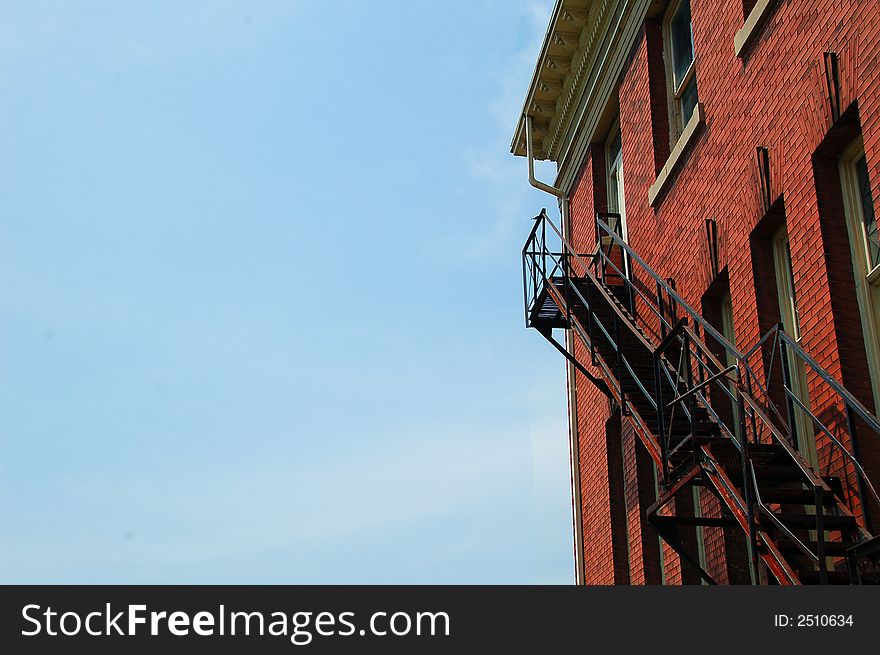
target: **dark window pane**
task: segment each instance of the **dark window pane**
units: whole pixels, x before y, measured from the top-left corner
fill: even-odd
[[[621,132],[617,130],[615,134],[609,142],[608,148],[609,166],[613,165],[616,158],[620,155],[621,149]]]
[[[675,91],[677,91],[694,58],[691,22],[690,0],[682,0],[671,20],[670,27],[672,58],[672,65]]]
[[[871,192],[866,158],[863,157],[855,163],[863,218],[868,245],[868,253],[871,268],[877,266],[880,261],[880,240],[878,240],[878,229]]]
[[[697,86],[696,76],[694,75],[681,95],[682,128],[686,126],[692,115],[698,101]]]
[[[609,212],[616,213],[619,211],[618,203],[619,193],[619,171],[616,169],[612,169],[609,176],[608,207]],[[613,222],[610,226],[614,227]]]
[[[608,188],[608,211],[612,213],[616,213],[621,211],[620,203],[621,167],[621,155],[622,143],[620,130],[616,129],[614,133],[610,137],[607,144]],[[619,232],[619,226],[615,226],[613,222],[609,224]]]

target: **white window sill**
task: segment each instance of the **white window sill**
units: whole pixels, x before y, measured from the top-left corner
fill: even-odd
[[[758,0],[746,20],[742,28],[735,33],[734,42],[735,53],[737,57],[742,57],[745,50],[754,37],[756,36],[765,19],[769,13],[776,0]]]
[[[648,190],[648,202],[653,207],[658,198],[672,179],[675,169],[697,134],[697,128],[705,121],[705,111],[702,103],[697,103],[692,115],[685,128],[671,152],[655,181]]]

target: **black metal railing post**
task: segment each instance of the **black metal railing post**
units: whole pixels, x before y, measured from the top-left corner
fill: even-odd
[[[594,366],[597,365],[596,343],[594,331],[594,325],[595,321],[593,311],[592,284],[587,284],[586,287],[588,311],[587,310],[588,330],[591,362]]]
[[[759,560],[757,536],[757,527],[755,517],[755,509],[754,502],[756,478],[754,474],[748,452],[748,440],[741,437],[741,455],[743,478],[743,498],[746,507],[748,528],[750,576],[753,585],[759,584]],[[740,413],[744,410],[743,399],[739,397],[739,403]],[[742,426],[744,429],[744,420]]]
[[[620,338],[620,319],[616,312],[613,312],[614,322],[614,336],[616,355],[617,377],[620,385],[621,407],[622,415],[626,416],[628,414],[623,375],[623,357]]]
[[[678,478],[671,461],[685,444],[672,442],[676,411],[687,411],[693,449],[697,449],[698,412],[704,407],[721,427],[721,433],[739,447],[743,472],[742,500],[737,497],[735,503],[747,512],[752,581],[764,580],[766,570],[758,567],[762,558],[779,557],[765,539],[764,514],[771,511],[761,501],[759,481],[750,453],[750,445],[769,441],[782,444],[803,475],[817,490],[816,521],[821,580],[826,573],[825,504],[832,493],[815,467],[808,464],[798,452],[806,427],[822,431],[846,459],[846,479],[852,467],[865,527],[869,526],[871,499],[880,506],[880,497],[859,461],[856,431],[870,430],[880,437],[880,421],[778,325],[766,333],[745,355],[681,297],[672,279],[661,278],[623,239],[620,216],[606,214],[609,225],[597,213],[595,227],[597,247],[592,256],[579,254],[542,210],[524,247],[523,271],[526,325],[545,307],[531,307],[549,297],[557,305],[569,325],[576,322],[578,339],[589,339],[591,363],[601,365],[605,377],[613,386],[614,366],[595,340],[612,341],[616,352],[616,374],[623,412],[634,413],[637,406],[627,406],[624,381],[645,395],[657,413],[657,442],[649,444],[655,458],[658,448],[664,486],[669,490],[670,480]],[[821,384],[823,413],[828,406],[826,391],[832,391],[832,403],[843,401],[846,424],[838,414],[830,427],[811,410],[801,380],[808,373],[810,389]],[[649,383],[631,364],[629,346],[636,340],[653,350],[659,333],[661,346],[652,353],[654,378],[653,401]],[[720,385],[736,411],[729,428],[712,406],[713,385]],[[663,355],[672,342],[685,350],[678,359],[686,367],[672,379],[673,363]],[[611,303],[613,328],[600,320],[595,304]],[[680,313],[694,321],[693,332],[680,333],[675,319]],[[759,351],[766,364],[760,376],[750,364],[750,358]],[[555,245],[558,236],[561,244],[560,253],[552,252],[547,245],[548,231]],[[673,399],[667,408],[663,400],[669,384],[673,389]],[[772,368],[780,366],[782,397]],[[853,483],[842,502],[855,501]],[[549,293],[562,276],[561,294]],[[588,284],[579,287],[577,274],[581,271]],[[634,313],[637,303],[644,315],[640,322]],[[658,332],[653,332],[654,320],[649,314],[656,313]],[[587,315],[581,318],[579,304],[584,303]],[[631,315],[619,309],[628,301]],[[650,287],[651,278],[656,282],[656,298]],[[577,318],[588,324],[586,331]],[[756,517],[762,511],[760,527]]]
[[[790,394],[795,395],[793,387],[793,372],[791,369],[787,345],[784,339],[779,338],[778,333],[777,335],[780,357],[780,365],[782,376],[783,392],[789,425],[789,430],[793,440],[791,444],[795,449],[799,449],[799,444],[801,440],[796,419],[794,404],[789,395]]]
[[[668,446],[666,441],[665,420],[661,372],[661,354],[656,351],[653,354],[653,359],[655,383],[655,400],[657,415],[658,436],[661,449],[662,469],[664,485],[669,486],[669,473]]]
[[[873,522],[871,519],[871,512],[866,503],[866,498],[865,481],[853,464],[856,473],[857,485],[857,495],[862,513],[863,522],[865,526],[866,530],[873,533]],[[852,448],[855,459],[859,460],[858,443],[858,438],[853,415],[853,411],[849,404],[845,402],[845,411],[847,431],[850,436],[850,447]]]
[[[818,567],[820,584],[828,584],[826,552],[825,541],[824,514],[824,493],[822,487],[814,484],[814,491],[816,510],[816,529],[817,547]]]
[[[529,288],[527,282],[528,278],[527,271],[527,263],[528,259],[526,254],[524,251],[522,261],[523,292],[524,308],[524,314],[525,324],[528,329],[529,326],[529,308],[530,304],[529,293]]]
[[[541,243],[542,253],[544,253],[543,262],[543,268],[542,272],[546,280],[546,258],[548,251],[546,237],[546,221],[543,217],[544,215],[542,211],[541,228]]]
[[[667,331],[665,320],[665,310],[661,284],[659,280],[656,281],[657,303],[659,327],[659,332],[661,339],[666,339]]]
[[[693,384],[692,364],[691,355],[691,340],[689,331],[685,330],[682,339],[682,346],[684,349],[685,385],[685,389],[693,389]],[[696,407],[696,393],[691,393],[688,397],[688,414],[690,430],[691,448],[695,456],[698,450],[697,437],[697,425],[695,421]],[[677,389],[675,393],[679,393]]]

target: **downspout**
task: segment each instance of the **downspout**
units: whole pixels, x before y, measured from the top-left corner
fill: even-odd
[[[536,179],[534,171],[534,156],[532,134],[532,117],[524,113],[523,118],[525,123],[526,141],[528,165],[529,181],[532,186],[538,189],[554,196],[563,201],[567,201],[567,196],[563,191],[555,187],[542,182]]]
[[[567,397],[569,424],[572,500],[572,510],[575,558],[575,579],[577,585],[585,585],[584,546],[580,476],[579,438],[577,421],[576,372],[574,365],[567,359],[566,366]],[[525,125],[529,183],[534,187],[552,195],[559,199],[563,234],[567,236],[571,233],[568,195],[560,189],[537,180],[534,171],[534,155],[531,117],[526,113],[523,117]],[[565,333],[565,345],[570,354],[574,354],[573,332],[569,329]]]
[[[579,449],[579,436],[577,402],[576,369],[571,362],[567,360],[567,392],[570,444],[574,537],[576,585],[585,585],[584,537],[583,531],[580,464]],[[569,205],[569,198],[563,198],[560,203],[561,207],[563,231],[568,236],[571,232]],[[572,329],[567,329],[565,333],[565,344],[570,353],[574,354],[574,341]]]

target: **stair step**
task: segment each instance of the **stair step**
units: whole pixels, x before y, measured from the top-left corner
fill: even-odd
[[[776,488],[760,489],[762,499],[765,503],[770,504],[809,505],[811,506],[815,505],[815,496],[813,491],[808,489],[790,489],[775,487]],[[823,496],[823,504],[826,506],[834,506],[837,502],[833,494],[826,492]]]
[[[845,542],[825,541],[825,551],[827,556],[845,556],[848,549],[856,545],[854,542]],[[782,552],[786,554],[791,553],[803,553],[798,546],[786,536],[781,536],[776,541],[777,545]],[[818,545],[816,541],[806,540],[802,540],[805,546],[814,553],[818,553]]]
[[[815,529],[816,523],[816,515],[804,513],[786,513],[774,512],[774,515],[784,524],[789,527]],[[823,515],[824,529],[829,531],[848,530],[853,530],[857,529],[857,524],[853,516],[849,516]]]
[[[750,444],[749,449],[750,456],[756,468],[756,473],[764,472],[770,476],[779,473],[786,478],[786,470],[791,468],[790,460],[783,460],[784,464],[776,464],[776,460],[784,451],[762,445],[757,446]],[[733,467],[735,473],[741,476],[741,452],[737,444],[728,437],[714,442],[711,453],[717,458],[729,463],[728,465]],[[761,484],[763,478],[759,477],[757,482]],[[791,478],[798,481],[802,478]],[[711,425],[718,425],[712,421]]]
[[[755,461],[756,477],[759,485],[770,485],[775,482],[786,481],[798,481],[803,480],[803,474],[795,465],[774,465]]]
[[[749,443],[748,447],[749,451],[752,456],[759,455],[788,455],[785,447],[777,443]]]
[[[585,327],[593,321],[593,347],[609,367],[627,401],[656,435],[657,409],[652,407],[655,390],[655,356],[653,350],[656,339],[648,336],[635,319],[628,299],[621,297],[627,290],[620,281],[596,282],[586,277],[568,281],[583,295],[583,303],[569,285],[566,298],[573,313]],[[816,515],[803,510],[816,507],[813,489],[804,488],[805,476],[784,447],[774,444],[749,444],[749,458],[753,465],[764,504],[781,505],[784,511],[773,512],[775,518],[805,540],[806,547],[815,552],[818,548],[815,540],[807,541],[807,535],[816,527]],[[698,407],[692,421],[681,411],[687,400],[674,408],[663,408],[669,445],[672,450],[690,436],[694,442],[684,444],[672,457],[670,465],[678,471],[694,466],[692,446],[707,444],[718,464],[737,487],[744,480],[741,458],[737,445],[727,438],[721,438],[722,427],[711,418],[706,408]],[[854,518],[833,513],[838,501],[832,492],[822,498],[828,513],[822,517],[824,530],[830,534],[843,533],[844,541],[828,541],[823,545],[826,556],[841,558],[855,543],[850,541],[858,527]],[[791,559],[803,584],[819,583],[819,572],[811,569],[807,559],[791,539],[766,516],[758,516],[761,528],[767,530],[785,556]],[[661,360],[663,367],[663,402],[667,403],[688,389],[684,384],[669,383],[666,372],[676,379],[675,367],[682,345],[674,340]],[[564,321],[564,314],[555,315],[551,305],[541,306],[540,319],[547,322]],[[848,572],[828,571],[826,581],[832,584],[850,584]],[[670,520],[685,525],[696,524],[698,519],[681,517]],[[627,361],[617,375],[618,348]],[[595,328],[598,321],[610,336]]]
[[[868,539],[859,543],[857,550],[853,553],[857,558],[875,562],[880,562],[880,535]]]
[[[848,572],[834,571],[826,571],[827,583],[837,585],[848,585],[852,583]],[[820,579],[819,572],[814,570],[801,570],[795,572],[802,584],[820,584]]]
[[[783,447],[776,444],[749,444],[749,457],[755,467],[757,481],[762,492],[766,489],[774,489],[783,483],[801,483],[805,480],[803,474],[793,462]],[[716,441],[712,446],[712,453],[728,470],[728,474],[738,478],[742,477],[741,453],[737,445],[730,438]]]

